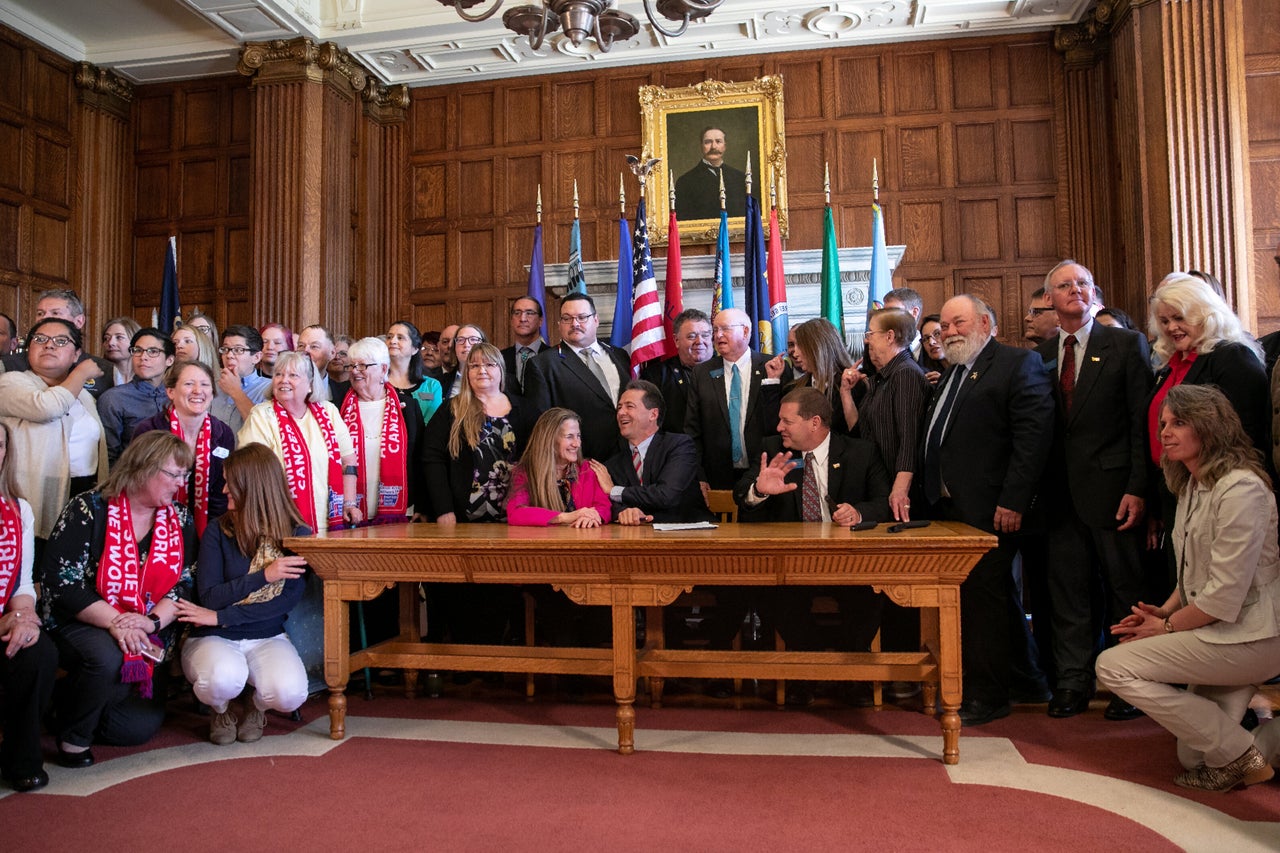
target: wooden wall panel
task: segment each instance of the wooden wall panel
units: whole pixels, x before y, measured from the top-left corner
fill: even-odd
[[[823,165],[830,163],[838,243],[845,246],[869,243],[872,159],[878,161],[887,239],[909,247],[894,284],[919,286],[931,311],[969,281],[981,282],[999,298],[1008,340],[1019,341],[1023,276],[1040,277],[1066,250],[1059,208],[1065,158],[1061,138],[1061,61],[1048,34],[782,53],[723,63],[713,72],[702,62],[637,67],[414,90],[410,109],[405,208],[415,245],[402,293],[417,318],[434,318],[424,329],[474,310],[480,297],[502,306],[525,290],[537,180],[544,185],[544,256],[549,264],[567,260],[573,181],[577,178],[585,261],[617,257],[617,182],[625,154],[639,154],[642,141],[636,90],[640,85],[684,86],[715,76],[727,82],[773,72],[784,75],[791,250],[821,248],[823,232]],[[489,103],[526,105],[542,124],[519,132],[511,122],[488,144]],[[628,217],[636,210],[635,180],[627,175]],[[506,318],[497,310],[495,339],[506,344]],[[685,255],[708,254],[713,246],[685,244]],[[448,203],[442,202],[442,174],[448,176]],[[461,135],[466,138],[451,148],[444,141]]]
[[[241,76],[142,87],[137,90],[132,111],[134,196],[129,304],[123,312],[149,322],[152,307],[158,307],[166,242],[170,235],[178,237],[178,278],[184,313],[199,309],[212,315],[220,327],[248,319],[247,301],[251,279],[252,247],[249,239],[252,160],[250,151],[251,105],[247,80]]]

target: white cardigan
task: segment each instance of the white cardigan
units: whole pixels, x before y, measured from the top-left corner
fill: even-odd
[[[5,464],[14,466],[15,479],[22,494],[30,503],[35,515],[35,536],[47,539],[59,515],[69,499],[70,467],[67,449],[71,426],[68,415],[76,398],[62,386],[50,386],[32,371],[11,371],[0,375],[0,419],[10,428],[11,440]],[[97,458],[97,475],[99,482],[106,477],[108,464],[105,434],[100,428]],[[88,391],[81,390],[78,400],[96,421],[98,416],[94,399]]]

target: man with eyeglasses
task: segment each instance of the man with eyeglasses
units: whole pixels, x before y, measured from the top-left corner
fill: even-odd
[[[311,360],[315,368],[316,381],[312,390],[311,400],[331,402],[340,407],[350,387],[350,382],[331,381],[328,372],[328,366],[335,354],[335,346],[331,333],[322,325],[314,324],[304,328],[298,338],[297,350],[307,355]]]
[[[594,301],[586,293],[569,293],[561,300],[557,323],[561,341],[557,347],[545,349],[526,364],[525,398],[543,411],[554,406],[568,408],[578,415],[582,433],[582,453],[585,459],[607,460],[618,448],[619,434],[615,411],[620,392],[630,377],[630,362],[627,352],[596,340],[599,320]]]
[[[174,362],[175,348],[172,338],[155,328],[144,328],[133,334],[129,349],[132,359],[133,377],[128,383],[107,389],[98,402],[98,411],[105,432],[109,464],[113,465],[133,438],[134,428],[138,422],[163,411],[168,402],[164,381],[165,373]]]
[[[505,392],[524,396],[524,375],[528,362],[549,344],[541,338],[541,327],[543,315],[543,307],[533,296],[522,296],[515,301],[510,312],[513,344],[501,350],[505,362],[507,387]]]
[[[1040,286],[1031,295],[1027,312],[1024,318],[1024,328],[1023,339],[1037,346],[1052,338],[1056,338],[1059,328],[1058,316],[1052,305],[1050,297],[1045,288]]]
[[[937,386],[925,418],[922,481],[933,518],[960,521],[1000,537],[998,547],[981,558],[961,587],[962,649],[964,680],[960,718],[965,725],[980,725],[1008,715],[1015,654],[1020,664],[1028,655],[1022,603],[1017,599],[1013,565],[1024,517],[1032,508],[1050,450],[1053,434],[1053,404],[1048,373],[1036,352],[1004,345],[994,339],[988,306],[979,298],[963,293],[945,302],[939,319],[949,368]]]
[[[1057,680],[1047,714],[1063,719],[1086,711],[1093,692],[1097,637],[1128,614],[1144,595],[1145,499],[1147,488],[1147,408],[1153,380],[1146,339],[1139,333],[1093,322],[1094,284],[1089,269],[1067,259],[1054,267],[1046,277],[1046,288],[1062,329],[1036,348],[1054,380],[1056,411],[1054,442],[1042,494],[1048,519],[1048,586],[1053,628],[1053,654]],[[1127,720],[1142,714],[1123,699],[1113,698],[1103,714],[1109,720]]]
[[[786,365],[778,378],[768,378],[765,366],[771,357],[750,350],[751,322],[744,311],[730,308],[722,310],[712,318],[713,344],[717,354],[695,367],[689,388],[684,430],[693,440],[699,451],[700,479],[710,489],[732,489],[754,460],[758,460],[765,438],[774,434],[778,419],[782,387],[792,380],[791,368]]]
[[[712,357],[712,329],[709,317],[702,311],[690,308],[683,311],[673,322],[677,355],[664,359],[652,359],[641,368],[641,377],[659,388],[666,405],[662,428],[666,432],[684,432],[688,394],[694,368]]]
[[[210,414],[228,425],[233,431],[238,432],[254,405],[265,401],[272,380],[257,373],[257,368],[262,358],[263,340],[257,329],[243,325],[230,325],[223,331],[219,350],[222,368],[218,378],[218,393],[211,403]]]
[[[83,303],[74,291],[65,289],[50,289],[42,292],[37,298],[35,314],[36,322],[48,318],[56,318],[66,320],[83,333],[86,320]],[[105,359],[81,351],[75,363],[93,359],[103,374],[95,378],[87,378],[83,387],[96,399],[100,398],[104,391],[113,386],[114,365]],[[4,355],[0,361],[6,371],[24,371],[30,369],[26,352]]]

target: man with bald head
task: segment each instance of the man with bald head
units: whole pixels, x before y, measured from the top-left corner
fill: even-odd
[[[962,646],[964,677],[961,721],[976,726],[1008,715],[1014,637],[1025,635],[1013,573],[1013,559],[1024,516],[1032,507],[1053,439],[1054,406],[1049,376],[1038,353],[1001,344],[993,338],[989,308],[979,298],[961,294],[947,301],[941,313],[940,327],[949,368],[938,383],[926,417],[923,478],[925,496],[932,505],[932,517],[960,521],[999,536],[999,545],[980,560],[961,587]]]
[[[712,339],[716,354],[694,368],[689,388],[685,417],[685,430],[699,450],[700,480],[712,489],[731,489],[761,453],[764,438],[773,434],[778,421],[781,388],[791,381],[790,367],[777,379],[768,378],[764,367],[769,357],[750,350],[751,324],[748,315],[739,309],[723,309],[712,318]]]

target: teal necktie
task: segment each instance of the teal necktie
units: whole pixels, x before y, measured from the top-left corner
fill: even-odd
[[[732,457],[736,467],[745,461],[741,430],[742,402],[742,394],[740,372],[739,367],[735,364],[732,369],[732,373],[728,403],[730,424]]]

